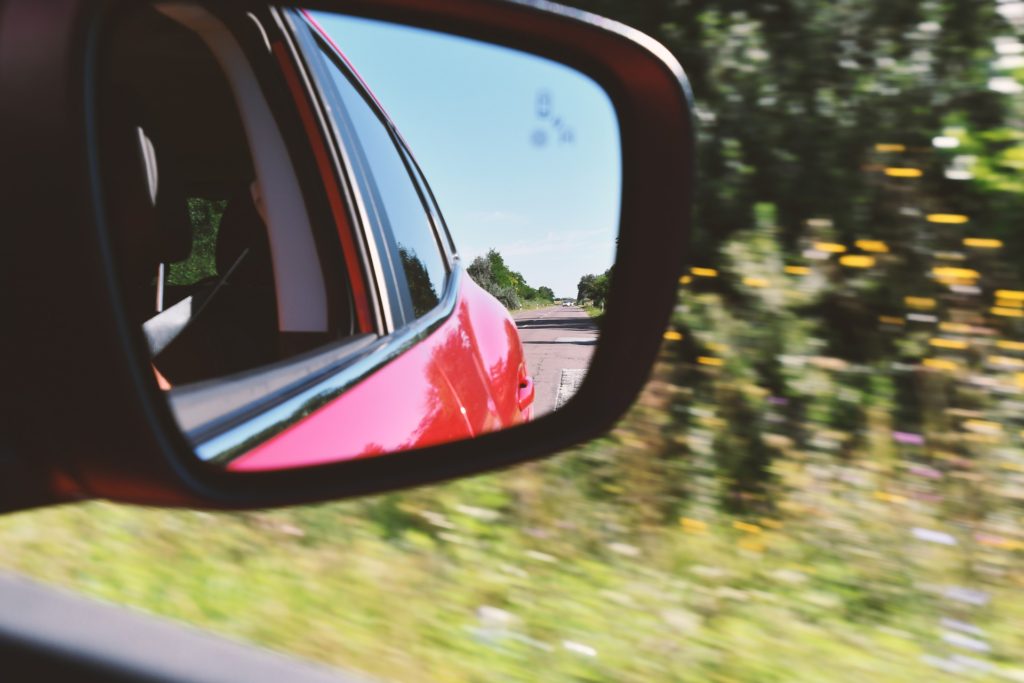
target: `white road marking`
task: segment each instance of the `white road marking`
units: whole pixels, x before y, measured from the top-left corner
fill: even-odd
[[[596,343],[598,337],[594,336],[589,337],[558,337],[553,340],[556,343]]]
[[[558,410],[567,402],[571,399],[578,389],[586,373],[586,369],[562,369],[556,396],[554,409]]]

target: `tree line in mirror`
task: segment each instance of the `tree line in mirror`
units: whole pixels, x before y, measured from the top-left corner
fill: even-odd
[[[546,286],[533,287],[528,284],[522,274],[512,270],[507,266],[503,257],[496,249],[490,249],[485,256],[477,256],[467,268],[467,272],[478,285],[497,299],[510,310],[554,302],[555,297],[553,290]]]
[[[611,282],[612,267],[598,275],[591,274],[583,275],[578,283],[576,304],[590,306],[603,312]]]

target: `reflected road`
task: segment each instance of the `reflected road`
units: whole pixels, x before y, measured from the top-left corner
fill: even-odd
[[[593,320],[581,308],[552,306],[546,308],[515,312],[513,315],[523,344],[528,370],[534,379],[536,392],[534,418],[539,417],[559,407],[575,393],[590,363],[598,337],[598,329]]]

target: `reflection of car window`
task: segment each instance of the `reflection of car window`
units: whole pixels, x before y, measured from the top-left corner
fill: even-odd
[[[332,277],[330,292],[323,270],[329,257],[317,235],[269,100],[263,98],[248,63],[233,58],[241,47],[227,26],[169,4],[123,14],[111,35],[101,75],[100,120],[111,233],[126,310],[143,331],[155,370],[174,388],[275,364],[333,340],[350,329],[344,309],[330,308],[328,298],[344,300],[346,294]],[[268,93],[284,85],[268,78]]]
[[[397,324],[410,321],[411,316],[419,317],[437,305],[443,288],[446,270],[433,229],[418,191],[411,178],[403,156],[384,123],[342,71],[328,58],[329,71],[336,86],[348,119],[339,126],[352,155],[357,179],[382,256],[392,264],[395,287],[392,291],[392,311]]]

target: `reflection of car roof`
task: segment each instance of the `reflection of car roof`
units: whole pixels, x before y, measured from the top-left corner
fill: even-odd
[[[304,18],[317,33],[336,53],[365,92],[391,125],[392,131],[401,138],[401,134],[394,125],[387,111],[358,71],[338,45],[313,17],[308,10],[302,9],[300,11]],[[402,143],[407,146],[403,137]]]

